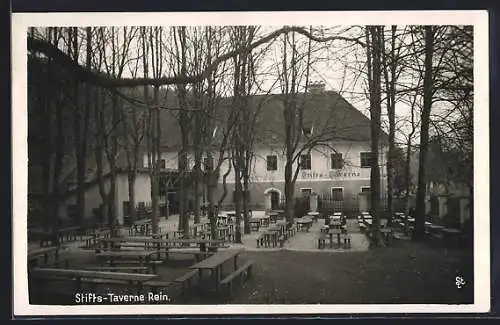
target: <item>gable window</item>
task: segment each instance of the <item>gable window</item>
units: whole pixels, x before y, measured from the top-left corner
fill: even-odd
[[[360,155],[360,164],[361,168],[369,168],[371,167],[372,153],[370,152],[361,152]]]
[[[276,171],[277,169],[277,156],[273,155],[270,155],[266,157],[267,163],[267,170],[270,171]]]
[[[335,201],[342,201],[343,199],[343,188],[339,188],[333,187],[335,188],[331,188],[332,200]]]
[[[305,170],[310,170],[311,168],[311,156],[310,154],[300,155],[300,169]]]
[[[343,161],[342,154],[340,153],[332,153],[331,156],[331,169],[342,169],[343,167]]]

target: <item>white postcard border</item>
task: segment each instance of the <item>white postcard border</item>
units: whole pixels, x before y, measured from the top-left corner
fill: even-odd
[[[12,13],[12,75],[13,177],[13,278],[14,312],[15,316],[28,315],[126,315],[149,314],[175,315],[186,314],[325,314],[348,313],[473,313],[490,311],[490,258],[489,161],[489,95],[488,11],[380,11],[334,12],[324,11],[320,12],[229,12],[195,13]],[[475,48],[474,69],[475,90],[474,133],[474,230],[474,249],[475,303],[470,305],[439,305],[431,304],[385,305],[191,305],[63,306],[45,306],[29,305],[28,294],[26,255],[27,251],[27,165],[28,161],[27,142],[27,83],[26,36],[27,28],[33,26],[62,26],[187,25],[250,25],[344,25],[395,24],[474,25],[474,44]]]

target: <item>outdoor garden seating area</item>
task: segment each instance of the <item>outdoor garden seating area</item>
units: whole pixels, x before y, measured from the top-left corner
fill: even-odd
[[[462,247],[466,246],[464,242],[468,239],[466,234],[460,229],[449,226],[443,225],[440,219],[436,218],[433,222],[426,220],[424,224],[425,230],[425,238],[431,245],[450,247]],[[382,235],[386,245],[390,245],[395,238],[406,238],[410,239],[415,227],[415,217],[408,216],[401,212],[395,212],[392,221],[392,227],[387,227],[388,220],[384,218],[380,220],[380,232]],[[362,212],[357,218],[359,228],[369,237],[371,236],[371,228],[373,221],[372,216],[367,212]]]
[[[92,246],[91,250],[84,250],[86,259],[82,262],[77,255],[74,263],[62,258],[60,252],[64,249],[59,245],[44,247],[30,246],[28,253],[28,267],[30,279],[30,286],[37,295],[48,294],[62,295],[69,299],[72,293],[91,288],[93,292],[105,293],[111,286],[115,290],[129,291],[139,293],[151,290],[155,292],[168,290],[169,297],[182,301],[191,299],[194,287],[198,293],[219,294],[222,299],[226,299],[239,286],[251,276],[253,261],[238,263],[238,257],[243,249],[229,249],[228,241],[234,228],[234,218],[221,216],[217,222],[220,239],[211,239],[206,237],[210,226],[207,220],[202,220],[192,231],[189,238],[184,238],[178,231],[164,231],[153,236],[150,232],[130,231],[131,227],[150,225],[150,220],[144,220],[128,227],[129,232],[121,232],[122,236],[114,236],[102,229],[93,233],[91,244],[87,239],[81,241],[86,243],[80,249]],[[178,263],[182,265],[185,273],[179,275]],[[165,224],[161,228],[167,229],[173,225]],[[57,284],[62,284],[62,292]],[[73,255],[69,252],[65,255]]]
[[[152,219],[143,218],[128,226],[121,227],[113,233],[108,227],[83,230],[83,236],[73,236],[66,233],[74,231],[80,234],[78,229],[68,229],[61,234],[62,242],[75,242],[81,241],[81,245],[73,245],[86,254],[84,262],[61,244],[41,247],[33,242],[28,251],[28,268],[34,291],[41,295],[46,291],[59,290],[57,283],[64,283],[63,287],[70,291],[90,289],[105,293],[110,288],[133,292],[168,292],[170,297],[180,302],[188,302],[200,295],[211,295],[221,300],[228,299],[252,276],[255,264],[254,258],[247,258],[243,261],[237,261],[243,251],[270,251],[289,250],[319,252],[352,251],[367,251],[374,218],[366,211],[355,218],[350,219],[342,212],[327,213],[306,212],[291,223],[287,222],[284,211],[254,211],[250,220],[251,230],[250,235],[243,232],[243,217],[240,225],[242,243],[235,243],[236,217],[234,211],[220,211],[214,221],[216,238],[212,237],[211,223],[207,217],[201,217],[196,223],[189,219],[189,236],[185,236],[184,231],[178,230],[178,218],[172,216],[167,219],[160,218],[158,233],[152,235]],[[424,224],[429,242],[452,246],[460,245],[461,231],[428,221]],[[388,227],[386,218],[381,220],[380,232],[387,246],[394,244],[395,234],[404,232],[401,223],[410,229],[414,226],[414,219],[406,217],[403,213],[396,213],[392,221],[393,227]]]
[[[324,219],[325,219],[325,223],[320,229],[320,233],[318,237],[318,249],[333,248],[343,248],[347,249],[351,248],[351,235],[349,232],[347,225],[347,217],[341,213],[337,212],[332,215],[326,215]],[[327,240],[330,243],[327,246]]]

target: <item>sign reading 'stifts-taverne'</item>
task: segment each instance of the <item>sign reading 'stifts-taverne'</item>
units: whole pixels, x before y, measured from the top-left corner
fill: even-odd
[[[300,175],[301,179],[308,180],[330,179],[334,180],[339,179],[349,179],[360,178],[362,174],[358,171],[332,171],[326,172],[306,171],[302,171]]]

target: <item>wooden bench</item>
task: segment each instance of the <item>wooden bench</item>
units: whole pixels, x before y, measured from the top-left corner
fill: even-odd
[[[113,260],[112,264],[115,266],[116,265],[137,265],[146,264],[150,266],[153,274],[157,274],[157,270],[155,266],[160,265],[164,262],[163,261],[157,260],[151,260],[145,263],[137,260],[133,260],[115,259],[117,260]],[[112,263],[108,259],[105,263],[108,265]]]
[[[269,243],[269,234],[265,233],[261,233],[257,238],[256,240],[257,242],[257,248],[262,247],[268,247]]]
[[[148,267],[144,266],[103,266],[99,267],[87,267],[84,269],[89,270],[105,271],[120,272],[126,272],[126,273],[130,271],[130,273],[148,273],[149,269]]]
[[[327,235],[325,233],[321,233],[318,238],[318,249],[324,249],[326,247],[326,243]]]
[[[88,270],[59,269],[49,268],[34,268],[29,274],[29,279],[38,279],[43,280],[43,284],[48,280],[54,280],[76,282],[76,289],[81,290],[82,288],[81,283],[90,283],[95,290],[95,284],[115,284],[128,286],[133,285],[137,287],[137,292],[141,291],[143,282],[152,280],[158,277],[158,275],[115,272],[98,271]]]
[[[226,293],[231,296],[233,289],[233,284],[235,280],[241,285],[242,285],[243,281],[246,280],[251,277],[251,270],[254,263],[254,261],[250,260],[252,261],[248,261],[243,265],[223,279],[220,283],[222,288],[226,288]]]
[[[173,282],[180,284],[182,287],[182,293],[185,294],[191,292],[193,286],[192,284],[193,278],[197,276],[198,274],[198,270],[194,270],[190,271],[182,276],[174,280],[176,281]]]
[[[351,248],[351,235],[349,234],[341,234],[341,241],[343,242],[344,246],[345,249]]]
[[[279,247],[282,248],[284,247],[284,242],[285,244],[286,239],[284,235],[282,235],[278,237]]]

